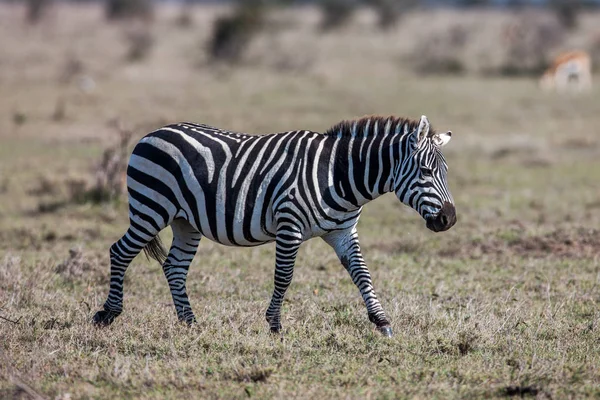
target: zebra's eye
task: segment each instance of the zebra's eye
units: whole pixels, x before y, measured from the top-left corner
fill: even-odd
[[[432,175],[432,170],[430,168],[422,167],[421,168],[421,174],[425,177],[431,177]]]

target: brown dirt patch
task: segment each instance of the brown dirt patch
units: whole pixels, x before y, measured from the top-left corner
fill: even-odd
[[[440,250],[439,255],[446,257],[458,257],[479,258],[483,256],[504,256],[514,255],[527,258],[538,258],[553,257],[565,259],[591,259],[600,255],[600,230],[579,228],[573,231],[568,231],[560,229],[543,235],[517,237],[506,239],[500,238],[496,235],[485,240],[476,240],[457,246]]]
[[[423,250],[420,244],[412,242],[398,241],[391,242],[379,242],[370,244],[364,248],[368,248],[380,251],[387,253],[395,254],[404,253],[417,253]]]

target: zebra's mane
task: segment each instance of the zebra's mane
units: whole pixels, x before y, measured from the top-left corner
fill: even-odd
[[[387,124],[391,122],[391,127],[390,131],[394,132],[399,126],[403,132],[405,125],[408,125],[408,131],[411,132],[417,129],[420,121],[402,117],[374,115],[368,115],[357,119],[344,120],[325,131],[324,135],[330,136],[349,137],[355,135],[360,136],[364,136],[365,128],[368,126],[367,136],[376,135],[383,131]],[[433,136],[436,132],[431,126],[427,137]],[[374,130],[375,125],[377,125],[377,131]]]

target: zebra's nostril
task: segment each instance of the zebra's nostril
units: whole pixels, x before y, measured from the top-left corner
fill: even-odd
[[[447,216],[446,215],[442,215],[441,217],[441,221],[444,226],[447,226],[449,221]]]

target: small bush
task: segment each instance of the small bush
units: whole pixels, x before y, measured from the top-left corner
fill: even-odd
[[[119,136],[119,142],[115,145],[108,148],[104,151],[102,159],[96,168],[95,175],[95,185],[90,189],[88,189],[86,193],[89,200],[96,202],[108,201],[116,199],[126,193],[126,172],[129,152],[128,150],[132,135],[132,131],[125,129],[121,126],[117,125]]]
[[[412,57],[415,60],[414,65],[417,72],[423,74],[460,74],[466,72],[466,67],[465,62],[462,57],[462,52],[467,42],[468,36],[467,28],[460,25],[456,25],[451,27],[448,31],[440,32],[428,35],[420,40]]]
[[[53,121],[58,122],[62,121],[66,119],[66,101],[62,97],[58,99],[57,98],[54,111],[52,115],[52,119]]]
[[[580,9],[581,4],[577,1],[569,0],[551,0],[551,6],[555,12],[558,20],[561,25],[568,30],[572,30],[578,27],[578,16]]]
[[[260,2],[255,1],[248,3],[242,3],[236,7],[232,14],[219,17],[215,21],[211,38],[209,43],[208,52],[211,59],[235,63],[240,61],[245,51],[252,40],[262,29],[264,22],[265,6]]]
[[[106,17],[111,20],[114,19],[139,18],[147,20],[153,18],[154,13],[152,0],[107,0],[106,7]]]
[[[391,28],[396,25],[402,14],[404,12],[414,7],[418,4],[418,0],[366,0],[367,4],[374,8],[378,16],[378,25],[381,29],[386,30]]]
[[[126,39],[129,45],[128,51],[126,57],[128,61],[140,61],[147,58],[154,44],[154,37],[148,28],[139,28],[137,29],[132,29],[126,33]]]
[[[72,82],[76,77],[80,76],[84,73],[86,69],[83,61],[74,55],[70,53],[65,59],[59,77],[59,83],[66,84]]]
[[[354,14],[359,4],[356,0],[322,0],[320,3],[321,10],[322,12],[321,29],[326,31],[336,29],[348,23]]]
[[[55,271],[66,279],[71,280],[75,278],[79,278],[83,276],[92,269],[91,265],[85,258],[83,254],[82,249],[78,247],[74,247],[69,250],[69,255],[67,259],[57,265]]]
[[[132,136],[132,131],[124,128],[117,121],[115,124],[119,134],[119,142],[116,144],[107,148],[104,152],[101,159],[94,168],[93,179],[71,179],[66,182],[69,191],[68,202],[77,204],[88,203],[101,203],[117,200],[126,193],[127,189],[126,180],[126,172],[129,155],[129,146]]]
[[[186,3],[181,9],[178,16],[176,18],[175,23],[177,27],[182,28],[189,28],[193,26],[194,22],[191,11],[192,10],[191,5],[186,2]]]
[[[42,19],[44,15],[52,3],[52,0],[27,0],[27,12],[26,17],[28,22],[35,23]]]
[[[506,53],[504,63],[499,67],[499,72],[504,75],[539,75],[547,66],[550,54],[553,50],[565,40],[565,29],[554,19],[545,19],[535,14],[524,14],[515,24],[512,29],[513,34],[505,41],[506,49]]]

